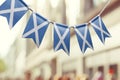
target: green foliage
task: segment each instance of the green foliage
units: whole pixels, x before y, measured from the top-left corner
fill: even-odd
[[[5,62],[1,59],[0,60],[0,73],[4,72],[6,70],[6,66]]]

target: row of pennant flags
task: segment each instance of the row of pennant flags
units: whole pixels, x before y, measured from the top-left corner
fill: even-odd
[[[28,22],[25,29],[23,33],[23,38],[32,38],[36,45],[39,47],[44,37],[46,31],[48,27],[51,22],[50,21],[46,19],[42,16],[34,12],[32,12]],[[0,7],[0,15],[6,17],[10,28],[13,28],[18,21],[23,17],[26,12],[30,10],[30,9],[26,4],[26,3],[21,0],[6,0]],[[62,24],[60,24],[55,22],[53,23],[54,27],[54,36],[53,34],[54,42],[54,50],[57,51],[61,49],[64,50],[69,56],[70,50],[70,27],[66,25]],[[84,54],[88,47],[89,48],[93,49],[93,46],[91,36],[88,25],[88,23],[84,23],[86,24],[82,24],[75,26],[74,27],[75,34],[76,34],[79,45],[82,52]],[[92,26],[99,38],[102,42],[103,43],[105,43],[105,39],[108,37],[112,37],[111,36],[106,27],[104,23],[99,15],[98,15],[89,22],[91,26]]]

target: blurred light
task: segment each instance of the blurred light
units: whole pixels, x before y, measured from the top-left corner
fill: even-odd
[[[23,71],[25,68],[26,56],[26,55],[25,51],[21,51],[21,53],[19,53],[18,57],[16,59],[16,71],[17,73],[16,74],[20,75]]]
[[[46,0],[37,0],[37,3],[36,4],[38,9],[42,7],[44,9],[44,7],[43,7],[46,3]]]
[[[97,6],[101,4],[102,3],[104,3],[108,1],[109,0],[92,0],[94,1],[94,5]]]
[[[24,2],[28,5],[32,5],[34,2],[34,0],[24,0]]]
[[[80,12],[80,0],[66,0],[66,7],[67,7],[66,11],[67,9],[66,14],[69,21],[69,25],[75,25],[76,23],[76,21]]]
[[[59,0],[50,0],[51,4],[53,8],[56,8],[59,2]]]
[[[21,26],[18,26],[22,24],[19,24],[20,22],[17,23],[14,28],[10,30],[8,24],[7,19],[4,17],[0,16],[0,26],[1,24],[0,29],[0,57],[4,57],[2,58],[6,57],[6,56],[9,52],[9,50],[16,39],[17,36],[21,28]],[[16,28],[16,26],[17,26],[17,27]]]
[[[0,5],[2,5],[5,1],[6,0],[0,0]]]

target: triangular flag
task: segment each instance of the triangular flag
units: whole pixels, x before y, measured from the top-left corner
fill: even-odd
[[[62,49],[69,55],[70,51],[70,30],[68,26],[62,24],[54,23],[54,47],[55,51]]]
[[[86,49],[89,48],[93,49],[93,45],[92,42],[91,37],[88,26],[86,25],[88,24],[81,24],[83,25],[79,25],[75,27],[75,30],[79,44],[79,45],[81,49],[82,53],[85,53]]]
[[[0,7],[0,15],[6,17],[10,27],[10,30],[13,26],[14,28],[14,26],[23,16],[28,10],[27,5],[21,0],[6,0]]]
[[[41,16],[35,13],[33,13],[30,18],[27,25],[25,30],[23,34],[23,37],[26,38],[32,38],[37,46],[38,47],[39,47],[41,43],[47,29],[49,24],[49,21]]]
[[[108,37],[112,37],[111,36],[107,29],[100,16],[97,16],[90,21],[90,22],[98,36],[102,42],[103,43],[105,43],[105,39]]]

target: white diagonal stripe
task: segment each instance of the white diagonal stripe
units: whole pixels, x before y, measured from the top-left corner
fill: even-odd
[[[0,10],[0,14],[10,13],[11,10],[9,9],[7,10]]]
[[[39,47],[39,38],[38,31],[37,26],[38,28],[37,23],[37,18],[34,12],[33,17],[34,27],[35,31],[35,35],[37,47]]]
[[[23,35],[23,38],[25,38],[35,32],[35,31],[34,27],[33,29],[27,32]]]
[[[20,8],[16,8],[15,7],[14,12],[18,12],[28,10],[28,8],[26,7],[22,7]],[[11,11],[11,9],[6,9],[8,10],[2,10],[1,9],[0,14],[4,14],[12,12]]]
[[[22,7],[20,8],[16,8],[15,7],[14,12],[18,12],[28,10],[28,8],[26,7]]]
[[[62,44],[66,52],[68,53],[68,50],[63,40],[65,39],[69,31],[69,29],[67,29],[63,36],[63,37],[60,38],[60,40],[55,49],[56,51],[60,46],[62,42]]]
[[[38,30],[42,28],[46,25],[50,23],[47,21],[46,21],[44,22],[38,26],[37,30],[38,28]]]
[[[15,4],[15,0],[12,0],[11,3],[11,10],[10,14],[9,25],[11,29],[13,25],[13,23],[14,11]]]
[[[33,29],[27,32],[23,35],[23,39],[24,38],[35,32],[36,29],[34,27]],[[37,27],[37,30],[41,29],[43,27],[48,24],[48,21],[46,21],[44,22]]]
[[[87,32],[88,29],[86,25],[85,29],[84,40],[82,48],[82,52],[84,52],[85,48],[85,42],[87,35],[88,30]]]
[[[98,28],[100,27],[95,24],[91,22],[91,25],[102,32],[108,36],[110,36],[110,34],[109,34],[103,30],[104,29]]]
[[[81,37],[84,42],[85,40],[85,42],[91,49],[92,47],[89,43],[80,32],[76,29],[75,30],[80,37]]]
[[[97,19],[99,19],[100,29],[103,30],[102,27],[102,23],[100,17]],[[103,43],[105,43],[104,34],[102,30],[101,33]]]
[[[55,49],[55,51],[58,50],[58,49],[60,46],[62,44],[66,52],[69,53],[69,52],[64,42],[64,40],[66,37],[69,31],[69,29],[66,29],[66,30],[63,35],[62,37],[60,33],[60,32],[55,24],[54,23],[55,29],[55,30],[57,33],[60,40]]]

